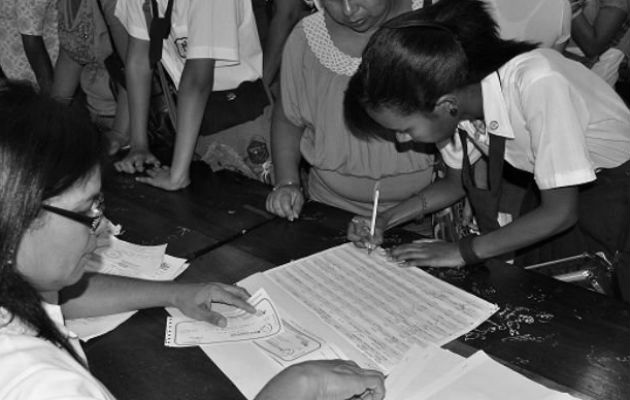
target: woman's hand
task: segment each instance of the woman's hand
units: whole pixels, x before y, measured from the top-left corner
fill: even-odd
[[[439,240],[423,240],[395,247],[391,250],[390,255],[394,261],[401,263],[401,266],[453,267],[463,266],[465,263],[461,255],[457,244]]]
[[[358,216],[353,217],[348,226],[347,235],[347,239],[352,242],[358,247],[363,248],[371,248],[373,249],[379,246],[383,243],[385,229],[387,225],[387,222],[381,218],[377,218],[375,226],[374,235],[370,235],[370,229],[371,219],[367,217],[356,215]]]
[[[363,369],[352,361],[336,360],[320,360],[318,361],[310,361],[294,365],[287,368],[270,380],[257,396],[255,400],[287,400],[291,399],[312,400],[342,400],[359,397],[363,400],[382,400],[385,394],[384,381],[384,375],[379,371]]]
[[[149,150],[143,149],[138,149],[136,150],[132,149],[123,159],[113,164],[115,168],[118,172],[124,172],[132,174],[138,172],[144,172],[146,163],[155,167],[160,167],[160,162]]]
[[[304,196],[299,185],[287,185],[276,187],[268,196],[266,202],[267,211],[274,214],[292,221],[298,218],[301,212],[304,202]]]
[[[227,323],[226,317],[217,312],[212,310],[212,303],[220,303],[234,306],[244,310],[250,313],[256,313],[255,308],[247,302],[250,295],[245,289],[237,286],[218,283],[209,283],[205,284],[179,284],[175,287],[173,298],[171,303],[186,315],[194,319],[206,321],[221,327],[225,327]]]

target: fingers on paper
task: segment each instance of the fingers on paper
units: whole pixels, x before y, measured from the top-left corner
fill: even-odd
[[[208,298],[208,302],[217,302],[232,305],[251,313],[255,313],[256,309],[252,305],[247,302],[250,296],[248,292],[243,288],[234,285],[216,284],[209,288],[210,292]]]
[[[351,361],[345,361],[335,369],[340,373],[344,374],[344,380],[348,385],[348,393],[351,397],[364,400],[368,399],[379,400],[383,399],[385,395],[384,379],[384,375],[379,371],[368,369],[364,369],[360,367],[355,363]]]

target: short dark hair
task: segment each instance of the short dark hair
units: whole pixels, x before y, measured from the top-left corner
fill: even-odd
[[[499,37],[497,25],[486,9],[485,2],[478,0],[441,0],[434,5],[403,14],[385,23],[370,39],[364,50],[361,64],[349,83],[344,97],[344,116],[348,127],[355,136],[364,139],[374,137],[391,138],[391,133],[379,127],[366,113],[365,109],[389,108],[406,115],[416,112],[431,112],[440,97],[466,85],[480,82],[486,76],[517,55],[536,48],[534,43],[504,40]]]
[[[39,336],[65,349],[79,362],[84,363],[66,339],[58,330],[42,308],[40,294],[21,275],[15,267],[18,248],[23,236],[40,214],[43,201],[61,194],[90,175],[101,161],[104,155],[105,143],[103,137],[97,133],[87,115],[38,93],[28,84],[8,81],[0,85],[0,306],[36,329]]]

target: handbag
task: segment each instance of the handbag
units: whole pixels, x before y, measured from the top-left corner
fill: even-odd
[[[206,105],[199,132],[203,136],[210,135],[255,119],[261,115],[266,107],[270,104],[270,98],[261,78],[257,80],[242,82],[237,88],[221,91],[213,91],[210,95]],[[161,66],[158,62],[161,58],[163,42],[170,32],[170,22],[173,0],[169,0],[164,17],[155,19],[149,14],[148,7],[144,8],[149,31],[151,63],[156,62],[162,85],[170,88],[163,87],[164,91],[175,92],[172,82],[168,82]],[[151,0],[152,15],[157,15],[157,0]],[[174,108],[170,113],[173,124],[176,126]],[[175,98],[168,107],[175,107]]]
[[[205,109],[200,130],[200,135],[205,136],[225,130],[232,127],[255,119],[263,113],[265,107],[270,104],[269,98],[262,79],[254,81],[247,81],[243,82],[236,88],[232,90],[216,91],[211,93]]]

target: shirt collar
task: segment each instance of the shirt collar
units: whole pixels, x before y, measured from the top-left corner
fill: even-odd
[[[500,77],[505,75],[504,66],[497,71],[490,74],[484,78],[481,82],[485,125],[488,133],[507,138],[514,139],[514,133],[510,121]]]

